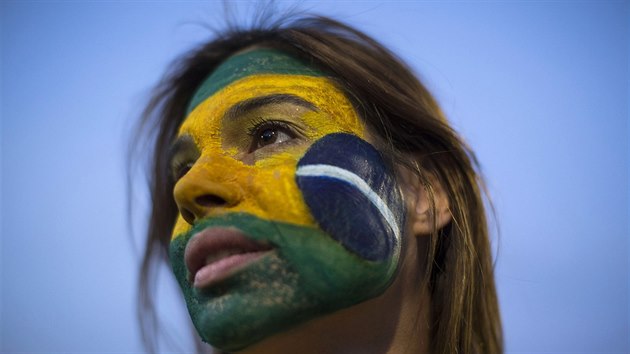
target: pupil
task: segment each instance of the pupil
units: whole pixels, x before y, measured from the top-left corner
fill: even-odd
[[[268,130],[265,130],[261,133],[260,137],[263,142],[267,143],[273,140],[274,139],[276,134],[275,130],[270,129],[266,129]]]

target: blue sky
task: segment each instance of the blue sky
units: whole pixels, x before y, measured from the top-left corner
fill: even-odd
[[[478,154],[500,222],[496,272],[508,352],[592,352],[621,353],[629,351],[628,172],[628,132],[630,13],[628,1],[372,2],[302,1],[299,7],[338,18],[375,36],[408,62],[437,97],[452,123]],[[211,35],[203,24],[217,24],[221,17],[219,2],[28,2],[6,1],[1,3],[1,222],[1,352],[136,352],[142,350],[135,322],[134,296],[139,257],[127,227],[125,156],[129,132],[152,88],[173,58]],[[156,297],[169,330],[182,349],[190,348],[187,315],[167,269]],[[140,188],[136,194],[135,230],[142,230],[145,193]]]

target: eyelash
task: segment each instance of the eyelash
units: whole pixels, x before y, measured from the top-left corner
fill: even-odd
[[[290,124],[285,122],[258,117],[257,119],[253,121],[253,125],[247,131],[248,136],[250,136],[251,141],[250,153],[268,145],[258,146],[260,143],[260,135],[266,130],[273,129],[282,133],[293,139],[299,136],[300,134],[298,129]],[[195,163],[198,157],[198,152],[195,157],[191,158],[190,154],[178,155],[171,160],[170,165],[171,176],[174,182],[176,182],[184,176],[192,167]],[[272,145],[273,143],[267,144]]]
[[[269,129],[274,129],[282,131],[293,139],[298,135],[293,127],[288,123],[280,121],[268,119],[262,117],[258,117],[253,121],[253,125],[249,128],[247,133],[251,137],[252,141],[252,145],[250,149],[252,151],[256,150],[262,147],[257,147],[259,137],[264,130]]]
[[[188,159],[183,159],[176,161],[172,162],[171,172],[173,180],[177,181],[183,177],[191,168],[195,162]]]

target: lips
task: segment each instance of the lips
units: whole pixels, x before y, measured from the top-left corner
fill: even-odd
[[[230,277],[255,262],[268,253],[272,251],[272,247],[268,244],[254,241],[246,237],[244,233],[234,228],[210,228],[202,231],[193,236],[186,247],[184,255],[185,263],[191,277],[191,282],[195,288],[206,288],[216,284]]]

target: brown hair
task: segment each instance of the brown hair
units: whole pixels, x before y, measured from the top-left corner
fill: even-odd
[[[493,267],[483,196],[482,182],[475,157],[449,125],[433,97],[400,59],[367,35],[339,22],[323,17],[305,17],[295,20],[257,26],[247,30],[232,28],[180,58],[156,89],[140,124],[140,130],[150,140],[152,152],[150,187],[152,207],[140,277],[139,310],[143,338],[149,349],[154,342],[156,319],[152,295],[157,267],[162,260],[167,260],[167,249],[178,210],[171,194],[175,183],[168,177],[167,150],[185,116],[188,103],[201,82],[224,60],[239,50],[255,45],[279,49],[297,56],[330,75],[345,92],[369,128],[385,142],[384,153],[394,161],[412,167],[417,173],[432,200],[433,196],[431,181],[439,181],[448,198],[453,221],[439,231],[435,226],[428,245],[425,276],[431,295],[430,349],[434,353],[499,353],[503,351],[502,332],[493,273]],[[419,157],[412,161],[410,155]]]

